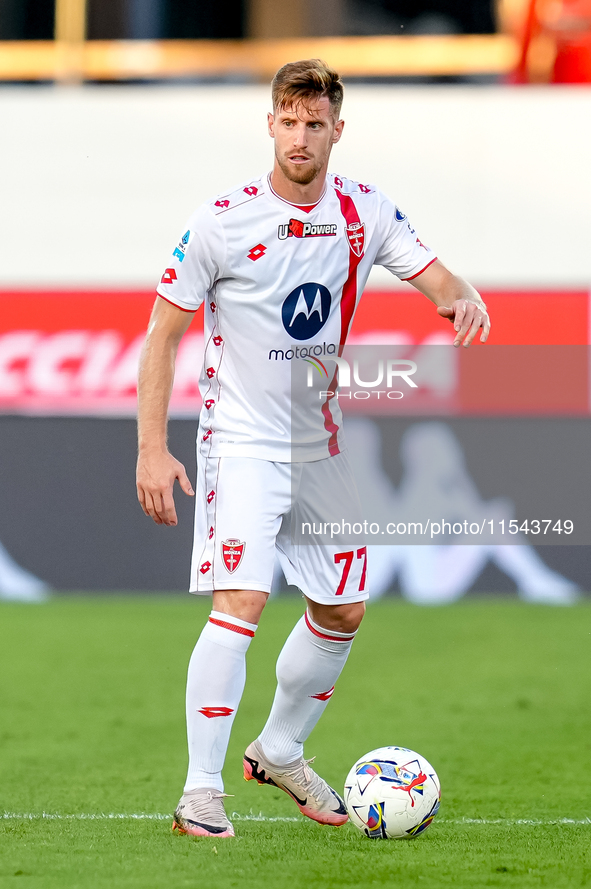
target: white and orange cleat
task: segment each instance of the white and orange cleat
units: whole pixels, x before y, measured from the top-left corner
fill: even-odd
[[[245,780],[255,780],[260,784],[269,784],[285,791],[296,803],[302,814],[322,824],[334,826],[341,826],[347,822],[348,816],[344,802],[338,794],[319,776],[308,766],[314,759],[306,760],[302,758],[283,766],[274,765],[266,758],[259,741],[256,740],[250,744],[245,753],[243,763]]]
[[[226,814],[222,799],[230,795],[213,789],[198,788],[184,793],[174,813],[172,831],[178,830],[180,834],[185,834],[195,836],[206,836],[219,838],[234,837],[234,829]]]

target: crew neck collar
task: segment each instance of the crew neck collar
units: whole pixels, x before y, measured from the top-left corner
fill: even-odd
[[[268,182],[271,193],[279,200],[289,205],[306,213],[309,213],[322,201],[326,194],[327,188],[326,181],[325,183],[323,191],[318,201],[310,204],[299,204],[289,201],[278,194],[273,187],[271,181],[271,172],[268,175]]]

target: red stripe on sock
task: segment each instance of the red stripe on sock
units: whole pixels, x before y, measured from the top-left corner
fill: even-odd
[[[320,638],[331,641],[344,642],[350,641],[355,638],[355,633],[345,636],[338,636],[330,635],[328,632],[324,633],[317,630],[311,623],[306,612],[305,613],[305,619],[308,629],[315,635]]]
[[[221,717],[225,717],[230,715],[235,711],[231,708],[225,707],[213,707],[205,706],[198,711],[198,712],[208,718]]]
[[[210,616],[208,621],[215,625],[219,626],[223,628],[245,636],[254,637],[255,632],[247,628],[214,618]]]
[[[311,695],[310,697],[317,699],[321,701],[326,701],[330,699],[333,694],[335,690],[334,684],[333,687],[327,691],[319,694]]]

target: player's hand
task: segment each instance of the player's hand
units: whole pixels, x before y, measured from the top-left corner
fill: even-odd
[[[449,319],[453,324],[457,333],[453,345],[458,348],[463,342],[464,347],[468,347],[474,339],[479,329],[482,328],[480,339],[482,343],[486,342],[490,331],[490,320],[486,310],[475,302],[463,298],[453,302],[452,307],[440,306],[437,309],[438,314]]]
[[[145,514],[153,519],[155,523],[161,525],[176,526],[178,522],[173,495],[174,482],[177,478],[182,489],[188,496],[194,496],[194,491],[184,466],[167,451],[163,452],[140,453],[137,464],[136,481],[138,499]]]

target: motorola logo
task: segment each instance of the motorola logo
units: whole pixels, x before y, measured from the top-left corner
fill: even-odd
[[[287,333],[296,340],[308,340],[315,336],[325,325],[329,315],[331,304],[331,295],[329,290],[323,285],[311,282],[300,285],[291,292],[284,301],[282,308],[282,322]]]

